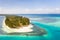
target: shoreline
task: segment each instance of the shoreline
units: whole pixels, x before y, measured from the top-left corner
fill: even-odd
[[[31,24],[28,25],[28,27],[20,27],[19,29],[9,28],[5,23],[5,18],[4,18],[2,26],[2,30],[8,33],[17,32],[32,32],[34,30],[30,28],[33,28],[33,25]]]

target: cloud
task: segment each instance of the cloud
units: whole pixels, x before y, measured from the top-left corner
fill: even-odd
[[[0,8],[0,14],[14,14],[12,13],[17,14],[15,13],[19,14],[23,13],[24,14],[31,13],[29,14],[34,13],[40,14],[41,13],[47,13],[45,14],[50,13],[60,13],[60,8],[42,8],[32,9],[24,8],[26,9],[20,8]]]

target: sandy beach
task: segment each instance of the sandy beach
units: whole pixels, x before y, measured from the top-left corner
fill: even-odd
[[[6,33],[18,32],[30,32],[34,30],[30,28],[33,28],[33,26],[34,25],[30,24],[26,27],[20,27],[19,29],[9,28],[5,23],[5,18],[4,18],[2,26],[3,31],[8,32]]]

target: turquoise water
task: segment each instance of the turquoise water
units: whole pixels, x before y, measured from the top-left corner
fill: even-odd
[[[32,21],[32,25],[33,24],[41,28],[44,28],[47,32],[47,34],[46,35],[38,36],[29,36],[21,35],[23,36],[20,35],[16,35],[18,36],[14,35],[0,35],[0,40],[60,40],[60,27],[55,26],[51,25],[49,25],[43,24],[37,21]],[[3,17],[0,17],[0,29],[2,26]],[[35,16],[39,17],[40,15],[39,16],[37,15]],[[32,17],[34,17],[33,14]],[[55,18],[54,21],[56,18],[55,16]],[[29,15],[28,14],[28,16],[29,16]],[[31,18],[31,15],[30,16]],[[49,16],[49,15],[48,14],[48,16]],[[53,16],[53,15],[52,14],[52,16]],[[57,14],[57,16],[58,16],[58,15]],[[60,16],[60,15],[59,14],[59,16]],[[51,18],[52,18],[52,17],[51,16]],[[50,19],[50,18],[49,17],[49,19]],[[44,22],[44,19],[43,20]],[[58,18],[58,20],[59,20],[59,19]]]
[[[0,36],[0,40],[60,40],[60,28],[58,27],[56,27],[48,25],[42,24],[40,22],[32,21],[32,25],[33,24],[39,27],[44,28],[47,32],[47,34],[46,35],[38,36],[26,36],[22,35],[24,36],[18,36],[14,35],[10,36],[12,35],[6,35]]]
[[[47,35],[45,35],[42,37],[41,38],[43,38],[45,40],[60,40],[60,28],[58,27],[48,25],[44,24],[42,24],[39,22],[33,22],[33,24],[34,24],[47,30]],[[41,39],[41,40],[42,40],[43,39]]]

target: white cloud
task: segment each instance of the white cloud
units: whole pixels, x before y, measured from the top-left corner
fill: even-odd
[[[0,14],[13,14],[14,12],[14,14],[18,13],[16,14],[21,13],[19,14],[23,13],[23,14],[27,13],[25,14],[30,13],[30,14],[33,13],[39,13],[37,14],[44,13],[60,13],[60,8],[47,8],[43,9],[43,8],[31,9],[25,8],[27,9],[19,8],[10,8],[12,9],[4,8],[0,8]]]

